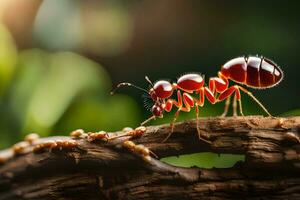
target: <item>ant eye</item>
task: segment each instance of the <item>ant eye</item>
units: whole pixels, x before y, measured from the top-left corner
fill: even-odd
[[[163,110],[160,106],[154,105],[151,110],[154,116],[159,117],[161,117],[163,114]]]
[[[151,89],[150,89],[149,93],[153,101],[156,101],[158,97],[157,96],[153,88]]]
[[[157,97],[162,98],[167,98],[171,96],[173,92],[173,88],[170,82],[166,81],[162,81],[164,80],[156,82],[153,88]]]

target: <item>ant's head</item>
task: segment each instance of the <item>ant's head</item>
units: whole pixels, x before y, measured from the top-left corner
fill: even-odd
[[[149,94],[153,100],[153,101],[157,102],[159,98],[160,99],[165,99],[169,97],[173,94],[173,88],[171,83],[167,81],[163,80],[158,81],[153,85],[152,83],[146,75],[145,79],[150,83],[151,87],[150,91],[149,89]]]
[[[146,75],[145,79],[149,82],[151,87],[148,91],[138,86],[134,85],[131,83],[126,82],[118,84],[116,88],[110,93],[113,94],[119,87],[124,86],[129,86],[134,87],[145,92],[146,93],[148,93],[154,103],[154,104],[151,109],[151,111],[155,117],[162,117],[163,115],[164,110],[162,100],[167,98],[171,96],[173,93],[173,87],[171,83],[167,81],[163,80],[157,81],[154,85]]]
[[[157,102],[152,106],[151,111],[153,115],[154,116],[159,118],[163,118],[164,109],[161,103]]]

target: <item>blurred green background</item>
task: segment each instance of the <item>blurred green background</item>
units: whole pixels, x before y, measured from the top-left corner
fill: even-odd
[[[151,114],[143,105],[142,95],[140,91],[130,88],[120,89],[116,95],[110,97],[109,93],[116,84],[123,81],[129,81],[145,88],[149,87],[143,76],[148,75],[151,80],[165,79],[175,81],[178,76],[187,72],[198,72],[206,75],[206,80],[212,76],[216,76],[220,66],[230,59],[242,55],[263,55],[277,62],[285,73],[285,80],[277,87],[266,90],[255,90],[254,94],[260,99],[273,115],[300,115],[299,64],[298,55],[300,51],[300,24],[299,1],[290,1],[284,4],[280,1],[232,1],[164,0],[160,1],[142,0],[90,0],[86,1],[72,0],[0,0],[0,148],[5,148],[24,137],[27,133],[36,132],[43,136],[65,134],[75,129],[82,128],[88,131],[106,130],[113,131],[126,126],[135,127]],[[263,114],[260,108],[243,94],[244,114]],[[223,103],[211,106],[207,103],[201,111],[201,116],[214,116],[222,113]],[[174,114],[170,112],[164,119],[156,120],[154,124],[169,123]],[[195,117],[195,112],[180,114],[179,120]]]

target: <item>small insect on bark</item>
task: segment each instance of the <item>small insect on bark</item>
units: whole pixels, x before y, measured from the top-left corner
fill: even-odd
[[[39,139],[39,135],[36,133],[29,133],[31,134],[26,135],[24,139],[26,141],[30,144],[31,144],[35,143],[33,142]]]
[[[46,141],[36,145],[33,149],[34,154],[35,153],[39,153],[43,152],[47,150],[51,150],[50,151],[57,146],[57,143],[55,141],[49,140],[50,141]]]
[[[48,140],[50,141],[45,141],[41,143],[36,145],[33,149],[34,154],[35,153],[38,153],[43,152],[49,150],[49,151],[56,150],[71,150],[77,147],[78,145],[78,143],[74,140]]]
[[[78,129],[73,131],[70,133],[70,135],[71,137],[76,138],[85,138],[89,135],[85,133],[83,129]]]
[[[123,128],[124,133],[125,132],[124,134],[120,134],[115,136],[109,137],[109,140],[113,140],[114,139],[128,136],[133,137],[140,137],[145,134],[147,129],[145,128],[147,127],[141,126],[140,126],[135,129],[134,130],[130,129],[126,129],[124,130]]]
[[[233,115],[237,117],[237,101],[239,105],[240,114],[243,116],[240,90],[250,96],[270,117],[271,115],[269,112],[263,105],[252,93],[242,86],[243,85],[251,88],[260,89],[272,88],[282,81],[283,77],[283,71],[272,61],[264,57],[250,56],[244,56],[242,57],[234,58],[223,65],[218,73],[218,77],[213,77],[209,79],[207,87],[205,84],[204,76],[196,73],[190,73],[179,77],[177,81],[172,83],[165,80],[159,80],[153,84],[147,76],[145,78],[150,85],[149,91],[131,83],[125,82],[118,84],[116,88],[110,93],[112,94],[119,88],[123,86],[129,86],[134,87],[144,92],[152,99],[153,105],[151,109],[152,116],[140,124],[143,125],[152,120],[159,118],[163,118],[165,111],[170,112],[174,106],[177,110],[171,123],[171,131],[165,139],[164,142],[170,137],[174,129],[174,124],[178,117],[180,112],[190,112],[191,108],[195,108],[196,114],[197,129],[199,138],[205,142],[210,143],[205,136],[202,135],[199,126],[199,107],[203,107],[206,98],[211,104],[214,104],[226,100],[224,111],[222,116],[226,116],[230,105],[231,96],[233,96]],[[175,99],[171,97],[175,91],[177,96]],[[229,80],[234,81],[233,85],[229,86]]]
[[[23,141],[19,142],[13,145],[12,148],[12,149],[15,154],[16,155],[24,153],[25,149],[29,147],[31,145],[26,141]]]
[[[102,131],[94,133],[91,133],[93,132],[88,133],[87,140],[90,142],[92,142],[96,140],[102,140],[107,141],[109,139],[109,135],[106,133],[108,132]]]
[[[151,160],[151,154],[155,157],[157,158],[157,155],[153,153],[153,152],[143,145],[137,145],[133,142],[128,140],[128,141],[123,142],[123,147],[124,147],[133,153],[135,153],[141,156],[142,156],[143,160],[147,161],[145,162],[150,162]]]
[[[9,160],[13,158],[15,154],[12,149],[8,149],[0,151],[0,165],[4,164]]]

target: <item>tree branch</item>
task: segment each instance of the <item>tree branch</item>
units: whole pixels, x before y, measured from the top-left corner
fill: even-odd
[[[126,136],[113,139],[107,141],[107,137],[112,138],[125,132],[87,134],[79,131],[72,133],[73,137],[53,137],[30,140],[20,143],[9,149],[0,152],[0,200],[15,199],[231,199],[235,198],[260,199],[300,199],[300,142],[299,138],[300,126],[300,117],[284,118],[266,118],[257,116],[246,117],[206,118],[200,119],[200,127],[202,134],[212,143],[206,143],[198,139],[195,120],[177,123],[171,138],[162,144],[163,139],[167,136],[170,130],[169,125],[154,126],[148,127],[145,133],[140,137]],[[227,169],[220,169],[182,168],[168,165],[156,159],[153,154],[148,152],[148,148],[153,152],[160,158],[170,156],[200,152],[207,152],[241,154],[246,155],[245,162],[237,163],[234,167]],[[142,144],[147,147],[137,146],[130,146],[129,139],[137,145]]]

